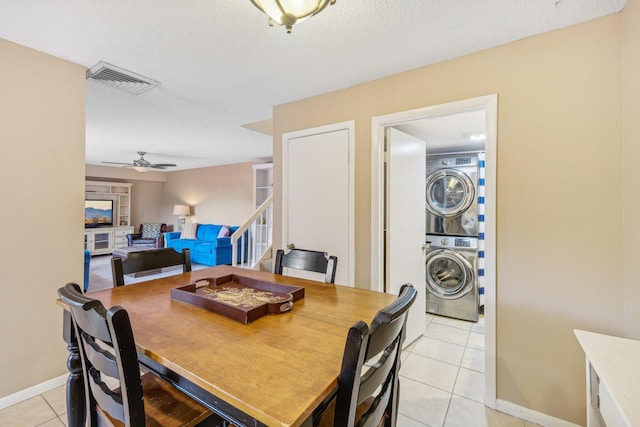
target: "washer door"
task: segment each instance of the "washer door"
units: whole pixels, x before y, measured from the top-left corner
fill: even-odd
[[[440,169],[429,175],[426,180],[426,209],[434,215],[446,217],[451,217],[459,215],[468,209],[474,200],[475,190],[472,181],[467,175],[460,171],[455,169]]]
[[[473,289],[474,277],[474,272],[471,263],[463,256],[459,253],[455,251],[447,249],[437,249],[428,253],[426,257],[426,287],[429,292],[438,297],[445,299],[454,299],[462,297]]]

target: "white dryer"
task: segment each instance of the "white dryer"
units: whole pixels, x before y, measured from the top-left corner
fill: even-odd
[[[426,212],[426,234],[439,234],[465,236],[478,236],[478,153],[459,153],[446,155],[430,155],[426,157],[426,177],[425,188],[426,198],[425,202]]]
[[[432,235],[426,235],[427,250],[426,257],[426,312],[464,320],[477,321],[479,316],[479,300],[477,267],[478,247],[478,238],[468,237]]]

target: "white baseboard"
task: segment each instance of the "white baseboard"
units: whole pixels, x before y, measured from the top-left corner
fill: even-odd
[[[47,392],[65,384],[68,378],[68,373],[28,388],[7,396],[0,398],[0,410],[29,399],[43,393]]]
[[[523,407],[507,401],[497,399],[496,404],[496,410],[545,427],[582,427],[582,426],[557,418],[551,416],[528,408]]]

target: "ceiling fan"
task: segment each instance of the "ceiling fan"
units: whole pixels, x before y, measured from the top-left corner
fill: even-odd
[[[165,169],[168,167],[176,167],[176,164],[160,163],[157,164],[151,163],[145,159],[144,160],[144,155],[148,153],[142,151],[138,151],[139,156],[140,154],[140,159],[135,160],[131,163],[112,162],[104,161],[101,163],[109,164],[124,165],[124,167],[130,167],[134,168],[137,172],[146,172],[151,169]]]

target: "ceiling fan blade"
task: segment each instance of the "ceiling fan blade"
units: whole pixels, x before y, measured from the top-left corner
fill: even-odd
[[[135,160],[131,163],[115,162],[103,161],[102,163],[106,164],[121,165],[125,167],[132,167],[137,169],[146,169],[144,170],[153,169],[165,169],[168,167],[176,167],[176,164],[162,163],[153,164],[148,161],[144,159],[144,155],[148,153],[139,151],[140,159]]]
[[[133,164],[129,163],[116,162],[102,161],[101,163],[109,164],[113,164],[129,166],[134,166]]]

